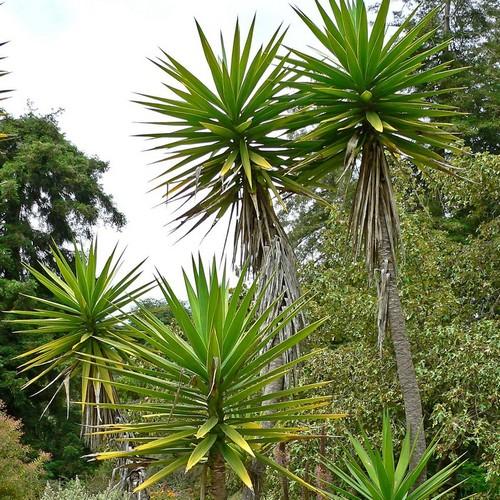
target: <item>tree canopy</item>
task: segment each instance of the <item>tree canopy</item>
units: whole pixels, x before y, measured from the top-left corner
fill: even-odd
[[[50,252],[50,245],[57,245],[70,259],[72,242],[89,236],[98,222],[106,223],[118,229],[125,225],[125,217],[116,207],[111,196],[105,192],[101,183],[109,164],[82,152],[66,138],[57,121],[59,112],[41,116],[31,110],[18,118],[7,114],[0,123],[0,132],[9,136],[1,142],[0,171],[0,311],[34,306],[32,301],[23,295],[45,294],[27,275],[26,264],[38,269],[40,264],[54,265]],[[29,396],[42,387],[42,379],[31,392],[22,391],[21,386],[28,380],[16,374],[17,361],[12,358],[28,348],[35,346],[40,339],[13,334],[10,324],[2,322],[0,326],[0,399],[4,400],[8,413],[24,420],[25,440],[37,449],[51,453],[53,459],[46,467],[56,475],[71,476],[83,470],[85,462],[81,457],[85,452],[79,438],[78,417],[67,420],[64,399],[57,399],[45,419],[39,418],[51,395],[43,393],[34,398]]]
[[[435,28],[436,32],[429,43],[434,43],[447,39],[451,40],[449,48],[430,59],[427,64],[432,67],[445,61],[452,61],[453,68],[468,67],[467,71],[453,75],[444,81],[441,87],[450,88],[462,87],[460,91],[439,97],[440,102],[456,106],[464,115],[458,117],[453,120],[467,145],[474,151],[488,151],[495,154],[500,153],[500,106],[498,98],[498,82],[500,77],[498,61],[500,56],[500,8],[498,2],[494,0],[402,0],[403,9],[395,14],[395,23],[399,24],[404,18],[406,13],[418,7],[415,17],[415,23],[434,8],[440,8],[429,29]],[[422,87],[428,90],[436,90],[435,85]]]

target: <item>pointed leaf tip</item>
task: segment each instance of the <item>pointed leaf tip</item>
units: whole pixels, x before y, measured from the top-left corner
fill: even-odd
[[[377,132],[383,132],[383,125],[381,120],[379,116],[376,112],[371,111],[367,111],[366,114],[366,118],[367,120]]]

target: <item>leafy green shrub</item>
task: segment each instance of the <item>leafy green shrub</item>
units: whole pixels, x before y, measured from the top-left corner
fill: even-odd
[[[116,490],[108,490],[98,493],[92,494],[78,477],[64,484],[58,483],[52,484],[48,482],[40,499],[41,500],[125,500],[129,498],[128,495]]]
[[[49,454],[43,453],[34,456],[31,447],[21,444],[22,430],[21,432],[22,423],[6,414],[3,403],[0,401],[0,499],[17,500],[35,500],[43,488],[44,464],[49,458]]]
[[[461,194],[453,191],[451,184],[459,181],[446,178],[446,212],[450,217],[433,216],[420,208],[425,192],[415,196],[405,195],[401,217],[404,249],[400,272],[402,300],[418,378],[421,383],[424,417],[429,436],[444,428],[443,437],[429,466],[430,472],[466,452],[468,468],[474,466],[474,475],[457,490],[457,499],[473,493],[497,499],[500,474],[500,445],[496,437],[498,422],[498,387],[500,383],[498,364],[500,341],[497,293],[500,275],[498,261],[500,219],[491,201],[498,187],[483,183],[486,193],[481,207],[476,183],[465,184],[460,203],[455,199]],[[356,421],[362,422],[371,438],[379,434],[381,409],[387,406],[398,419],[403,419],[401,399],[390,344],[386,343],[381,354],[377,349],[375,316],[376,296],[368,286],[363,264],[348,259],[346,229],[348,214],[337,204],[305,246],[307,256],[302,267],[302,285],[316,295],[310,305],[311,318],[330,315],[330,319],[308,339],[308,348],[327,348],[302,370],[301,384],[333,380],[328,389],[333,399],[332,406],[339,411],[348,411],[349,418],[327,425],[327,457],[337,460],[343,457],[343,440],[335,437],[347,430],[357,436]],[[292,470],[304,477],[314,475],[311,459],[318,455],[318,443],[300,443],[289,445]],[[498,160],[477,156],[467,168],[466,176],[480,183],[486,166],[498,174],[500,166]],[[473,227],[473,232],[461,229],[461,239],[449,226],[453,219],[458,227]],[[399,192],[409,193],[409,181],[401,177]],[[455,479],[459,482],[465,474],[462,470]],[[396,435],[401,438],[405,432],[401,427]],[[296,229],[305,231],[303,224]]]

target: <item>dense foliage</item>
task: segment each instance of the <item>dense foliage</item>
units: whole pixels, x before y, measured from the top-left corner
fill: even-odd
[[[497,0],[402,0],[402,11],[396,13],[396,21],[398,25],[407,13],[418,7],[414,20],[419,20],[432,9],[439,8],[436,16],[432,19],[430,28],[436,29],[430,43],[437,43],[443,40],[452,39],[447,51],[437,54],[426,63],[431,67],[446,61],[452,61],[452,67],[471,67],[468,71],[453,75],[444,81],[444,88],[462,87],[460,91],[438,97],[441,103],[457,106],[465,115],[453,119],[468,146],[475,151],[488,151],[495,154],[500,153],[500,106],[498,98],[498,84],[500,73],[498,62],[500,54],[500,8]],[[432,85],[421,88],[425,90],[432,90],[436,88]]]
[[[500,468],[498,443],[491,437],[497,424],[498,388],[500,381],[497,366],[500,345],[497,296],[500,281],[498,215],[497,197],[500,190],[500,163],[497,156],[484,153],[457,159],[456,164],[465,170],[463,175],[474,182],[442,176],[435,180],[433,195],[424,187],[415,188],[415,177],[399,169],[395,181],[400,193],[399,205],[402,215],[401,292],[410,338],[413,346],[417,376],[421,384],[425,420],[432,436],[443,427],[443,439],[438,448],[439,463],[446,463],[464,452],[469,460],[468,471],[475,479],[462,485],[460,492],[492,491],[497,487]],[[306,289],[318,292],[310,311],[311,316],[330,314],[330,319],[310,340],[312,346],[324,345],[328,349],[304,369],[303,380],[308,382],[333,379],[331,392],[336,409],[349,411],[353,418],[347,421],[348,428],[356,434],[356,420],[360,419],[374,436],[383,407],[389,407],[395,416],[401,416],[401,400],[390,349],[386,344],[380,356],[376,344],[376,295],[367,285],[367,276],[362,264],[349,258],[346,223],[349,215],[341,203],[327,215],[327,221],[308,234],[301,226],[309,220],[312,213],[302,206],[293,224],[303,241],[302,281]],[[298,448],[295,454],[301,469],[318,450]],[[331,439],[328,443],[328,456],[340,457],[342,441]],[[330,434],[338,435],[339,427],[335,425]],[[318,214],[321,210],[315,207],[312,212]],[[440,200],[439,211],[435,200]]]
[[[3,401],[0,402],[0,498],[15,500],[37,500],[43,487],[44,471],[43,465],[49,459],[49,455],[42,453],[34,453],[32,449],[21,442],[22,432],[22,425],[20,421],[9,416],[5,411]]]
[[[42,116],[30,111],[19,118],[7,115],[0,123],[0,131],[9,135],[1,144],[0,172],[0,311],[7,311],[12,309],[33,307],[33,302],[23,294],[32,295],[41,292],[34,280],[28,279],[25,264],[38,268],[40,262],[50,266],[55,265],[50,253],[50,244],[56,244],[69,259],[71,253],[67,249],[67,244],[89,235],[99,220],[119,228],[125,223],[124,216],[114,206],[111,196],[104,192],[101,183],[102,177],[109,167],[107,163],[85,155],[63,135],[57,122],[57,113]],[[67,420],[64,396],[56,398],[45,418],[40,420],[40,416],[53,394],[45,392],[33,397],[29,396],[43,387],[43,379],[36,383],[29,392],[20,390],[27,378],[17,375],[16,368],[19,362],[12,358],[41,341],[33,336],[21,336],[12,332],[13,328],[3,321],[0,325],[0,398],[5,401],[8,413],[23,420],[25,434],[23,439],[36,449],[49,452],[53,458],[46,466],[53,476],[71,477],[88,467],[81,456],[86,452],[79,438],[78,415],[73,412]]]

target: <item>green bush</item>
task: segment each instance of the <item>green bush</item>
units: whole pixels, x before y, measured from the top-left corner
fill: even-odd
[[[98,493],[91,493],[89,490],[77,476],[76,479],[70,481],[64,484],[58,483],[52,484],[48,482],[40,500],[125,500],[129,498],[129,496],[119,491],[113,490],[108,490]]]
[[[49,458],[49,454],[43,453],[35,455],[30,447],[21,443],[22,433],[21,429],[22,425],[21,421],[12,418],[3,410],[4,406],[0,400],[0,500],[36,500],[43,488],[44,464]]]

